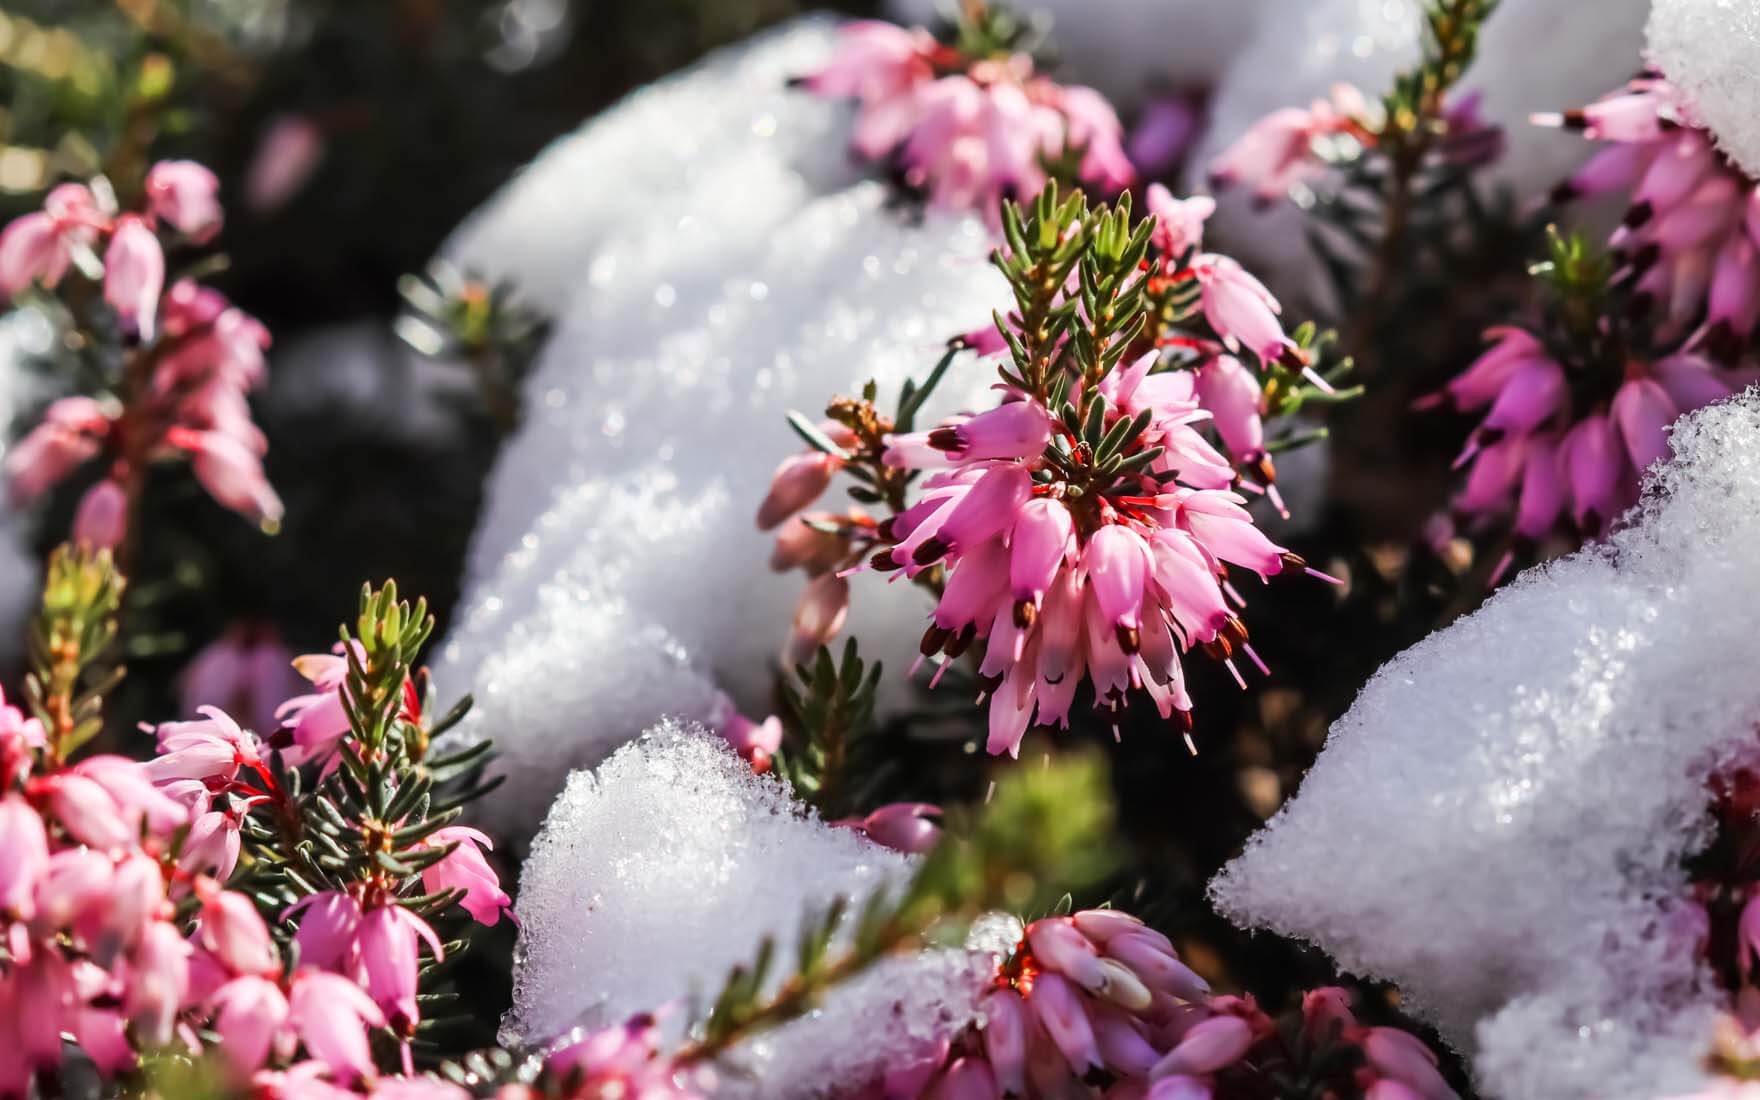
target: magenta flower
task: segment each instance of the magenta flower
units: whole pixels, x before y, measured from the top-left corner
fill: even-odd
[[[681,1083],[680,1077],[689,1078],[660,1052],[658,1029],[653,1016],[642,1014],[620,1025],[592,1032],[552,1052],[546,1060],[547,1069],[573,1083],[572,1097],[638,1097],[642,1100],[699,1100],[701,1093],[689,1083]]]
[[[260,454],[234,437],[217,431],[192,429],[179,426],[169,430],[165,437],[170,444],[190,453],[196,478],[218,503],[258,523],[274,523],[280,520],[283,510],[282,502],[269,484],[262,468]]]
[[[334,654],[306,654],[295,659],[292,666],[318,690],[312,693],[289,698],[276,709],[276,718],[292,730],[294,748],[288,755],[296,763],[328,759],[351,727],[342,700],[347,674],[347,661],[338,642]]]
[[[81,184],[63,184],[50,191],[42,211],[24,215],[11,221],[0,234],[0,294],[12,296],[34,283],[53,288],[69,269],[74,248],[91,248],[96,242],[99,232],[108,227],[108,219],[100,210],[90,190]]]
[[[342,973],[352,973],[355,969],[356,946],[362,918],[362,910],[357,900],[348,894],[336,891],[324,891],[304,897],[281,914],[284,921],[302,913],[294,938],[301,964]]]
[[[1209,169],[1212,184],[1219,188],[1239,183],[1251,188],[1257,201],[1269,202],[1289,192],[1292,188],[1323,173],[1326,165],[1312,152],[1316,139],[1335,134],[1348,134],[1364,144],[1371,144],[1374,138],[1363,120],[1369,108],[1361,93],[1349,84],[1334,85],[1330,100],[1316,100],[1307,108],[1284,107],[1260,119],[1214,160]]]
[[[164,286],[165,272],[164,254],[157,237],[144,219],[133,215],[124,215],[117,223],[104,258],[104,298],[117,312],[124,326],[136,330],[143,341],[152,339],[158,304]]]
[[[29,503],[99,453],[117,414],[93,398],[75,396],[58,399],[49,405],[41,421],[6,454],[5,467],[10,495],[15,503]]]
[[[221,889],[212,879],[197,879],[196,893],[201,902],[198,942],[233,974],[243,976],[274,976],[280,973],[280,961],[266,926],[250,900],[243,895]]]
[[[438,829],[424,842],[425,846],[439,848],[451,844],[456,846],[446,857],[422,871],[423,889],[430,894],[456,889],[465,892],[459,903],[479,924],[495,925],[504,911],[511,915],[512,899],[500,886],[497,874],[484,857],[483,852],[494,848],[490,839],[477,829],[461,826]]]
[[[150,213],[167,223],[195,243],[204,243],[220,230],[223,215],[218,199],[219,181],[210,170],[195,161],[159,161],[148,171],[143,184]]]
[[[921,30],[908,30],[882,21],[855,21],[840,28],[837,49],[825,68],[803,80],[804,85],[817,94],[837,98],[854,98],[860,105],[852,145],[860,155],[870,159],[881,159],[905,139],[918,111],[912,93],[934,76],[928,58],[934,47],[933,39]]]
[[[122,543],[126,531],[127,511],[127,494],[121,484],[113,478],[106,478],[95,484],[83,495],[76,511],[73,532],[74,540],[96,548],[114,548]]]
[[[1216,205],[1212,197],[1200,195],[1178,200],[1163,184],[1153,183],[1147,189],[1146,204],[1148,213],[1156,219],[1154,243],[1168,259],[1177,260],[1189,250],[1201,245],[1205,221],[1214,213]]]
[[[310,1054],[329,1065],[334,1073],[345,1082],[375,1073],[367,1031],[368,1027],[384,1027],[386,1018],[372,998],[350,979],[320,970],[302,969],[293,979],[287,1002],[287,1019]]]
[[[280,703],[297,693],[301,682],[292,668],[293,656],[280,641],[275,629],[265,625],[234,623],[223,634],[197,652],[181,674],[180,693],[185,713],[194,713],[204,704],[215,704],[247,721],[252,729],[267,735],[280,727],[275,712]]]
[[[764,774],[770,769],[772,759],[780,748],[783,735],[782,722],[775,716],[769,716],[762,723],[754,722],[737,712],[730,700],[723,699],[721,706],[727,717],[719,723],[719,732],[737,754],[751,765],[755,773]]]
[[[786,656],[793,665],[807,660],[841,631],[847,616],[850,596],[848,581],[836,574],[824,573],[812,579],[805,588],[795,610]]]
[[[28,921],[35,911],[34,895],[37,885],[49,868],[49,851],[47,837],[40,816],[17,794],[0,795],[0,851],[6,852],[6,859],[0,862],[0,913]]]

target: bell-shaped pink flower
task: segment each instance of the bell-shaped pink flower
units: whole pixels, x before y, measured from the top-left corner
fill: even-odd
[[[34,894],[37,884],[49,868],[49,851],[46,833],[41,818],[21,797],[15,794],[0,795],[0,852],[5,852],[5,859],[0,861],[0,913],[27,920],[35,911]]]
[[[280,962],[268,930],[252,902],[242,894],[220,888],[213,880],[199,879],[196,884],[196,893],[201,902],[198,942],[233,973],[239,975],[273,976],[280,972]]]
[[[222,1057],[239,1073],[249,1073],[261,1067],[268,1059],[287,1020],[289,1008],[286,996],[275,982],[259,975],[243,975],[228,982],[212,997],[213,1015],[211,1026],[221,1039],[218,1045]]]
[[[1390,1027],[1373,1027],[1368,1029],[1361,1043],[1367,1063],[1380,1073],[1409,1085],[1428,1100],[1455,1100],[1456,1094],[1439,1072],[1437,1056],[1423,1042],[1407,1032]]]
[[[1205,253],[1193,261],[1193,269],[1199,282],[1203,312],[1206,320],[1232,352],[1244,347],[1265,362],[1277,361],[1293,343],[1284,333],[1278,318],[1282,307],[1263,284],[1230,257]]]
[[[444,957],[441,941],[426,921],[400,905],[388,904],[367,911],[361,919],[357,940],[360,963],[366,975],[366,990],[385,1012],[393,1028],[407,1036],[421,1019],[416,999],[419,962],[419,939],[427,942],[436,960]]]
[[[738,755],[752,765],[756,773],[763,774],[769,770],[772,758],[780,748],[783,735],[783,728],[780,719],[773,715],[760,722],[754,722],[736,711],[730,701],[724,701],[725,709],[728,716],[719,726],[719,732]]]
[[[312,1056],[328,1064],[339,1080],[346,1082],[373,1075],[375,1069],[367,1032],[367,1028],[384,1026],[386,1018],[372,998],[353,981],[339,975],[312,969],[302,969],[294,978],[288,998],[288,1021]]]
[[[143,184],[149,211],[155,216],[173,226],[176,230],[197,243],[204,243],[219,231],[222,220],[222,212],[218,198],[218,178],[202,164],[185,160],[159,161],[148,171]]]
[[[1007,403],[962,421],[955,426],[942,428],[928,433],[927,441],[930,446],[968,461],[992,459],[1024,459],[1038,456],[1050,441],[1051,433],[1050,417],[1037,402],[1018,401]]]
[[[360,905],[352,895],[338,891],[323,891],[301,899],[281,914],[284,920],[300,915],[294,939],[301,965],[339,972],[351,972],[362,915]]]
[[[83,495],[76,511],[73,530],[75,540],[95,548],[115,548],[122,543],[126,530],[128,504],[126,492],[121,484],[112,478],[105,478],[94,485]]]
[[[165,262],[163,251],[156,235],[144,220],[134,215],[124,215],[118,222],[104,257],[104,299],[115,309],[124,326],[137,330],[143,340],[152,339],[159,299],[164,286]]]
[[[59,399],[49,405],[42,420],[6,454],[4,467],[12,500],[19,505],[30,502],[98,454],[112,427],[113,417],[100,403],[90,397],[74,396]]]
[[[1259,377],[1232,355],[1219,355],[1197,370],[1196,391],[1203,408],[1212,414],[1212,422],[1224,445],[1237,461],[1251,461],[1264,453],[1263,392]]]
[[[1067,1062],[1075,1077],[1082,1077],[1103,1066],[1091,1022],[1074,986],[1057,973],[1042,973],[1035,980],[1028,1003],[1039,1023]]]
[[[1606,415],[1591,415],[1575,425],[1565,437],[1560,447],[1559,458],[1570,492],[1572,517],[1580,529],[1597,532],[1616,516],[1620,510],[1622,488],[1626,481],[1626,460],[1621,451],[1612,422]]]
[[[1282,196],[1296,183],[1315,174],[1319,168],[1311,154],[1311,144],[1317,130],[1312,114],[1306,110],[1290,107],[1277,110],[1259,119],[1210,164],[1209,173],[1212,183],[1219,188],[1239,182],[1251,187],[1258,200],[1268,201]]]
[[[997,1081],[989,1063],[985,1059],[974,1057],[960,1057],[952,1062],[925,1095],[925,1100],[996,1100],[999,1094]]]
[[[280,115],[270,120],[263,132],[246,172],[244,187],[244,204],[255,213],[265,215],[278,210],[299,193],[312,177],[324,157],[326,142],[323,132],[315,122],[303,115]]]
[[[501,887],[496,873],[482,853],[493,848],[492,841],[478,829],[452,825],[435,831],[424,843],[428,847],[456,846],[445,858],[422,870],[423,890],[431,894],[454,889],[464,890],[464,894],[459,903],[477,922],[490,926],[496,924],[503,912],[510,910],[512,899]]]
[[[1649,378],[1635,377],[1625,381],[1616,393],[1611,405],[1611,416],[1634,467],[1641,472],[1668,455],[1666,433],[1680,412],[1661,383]]]
[[[1148,213],[1156,219],[1152,240],[1165,256],[1176,261],[1189,250],[1201,246],[1205,221],[1215,212],[1216,204],[1212,196],[1198,195],[1179,200],[1161,183],[1152,183],[1147,190],[1146,203]]]
[[[171,922],[153,921],[144,929],[130,959],[124,990],[123,1007],[137,1033],[150,1045],[163,1046],[171,1041],[179,1014],[185,1005],[190,989],[189,964],[192,947]]]
[[[282,503],[267,481],[259,457],[232,437],[216,431],[199,431],[175,426],[166,434],[167,442],[191,453],[195,475],[207,491],[217,502],[255,522],[278,523],[283,513]]]

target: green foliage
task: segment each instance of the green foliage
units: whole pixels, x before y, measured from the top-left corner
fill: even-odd
[[[1044,766],[1006,768],[992,798],[981,809],[953,815],[947,835],[921,862],[912,880],[898,893],[882,888],[858,904],[844,897],[804,916],[788,976],[772,995],[764,993],[778,958],[774,940],[765,939],[750,962],[734,967],[679,1062],[712,1058],[744,1038],[809,1012],[827,990],[857,975],[887,955],[933,943],[957,942],[970,920],[993,909],[1030,912],[1049,910],[1067,887],[1083,887],[1099,880],[1111,869],[1112,809],[1104,763],[1097,752],[1046,760]]]
[[[501,433],[511,432],[519,423],[519,389],[551,331],[550,318],[521,300],[510,281],[489,282],[443,261],[435,261],[422,275],[404,275],[397,283],[404,308],[393,325],[398,336],[415,351],[429,358],[463,360],[473,372],[482,404]]]
[[[44,727],[50,763],[62,763],[103,728],[103,697],[123,678],[121,667],[106,667],[103,658],[117,635],[117,617],[126,583],[116,569],[109,551],[65,544],[55,550],[48,561],[41,606],[29,632],[29,670],[25,682],[25,694],[31,710]]]
[[[850,637],[844,645],[841,660],[835,660],[827,647],[821,647],[813,661],[797,667],[797,682],[784,681],[781,688],[792,719],[790,742],[777,760],[778,772],[786,777],[797,794],[828,818],[843,817],[868,806],[858,785],[873,774],[871,738],[875,695],[882,671],[881,663],[865,664],[858,653],[856,640]]]

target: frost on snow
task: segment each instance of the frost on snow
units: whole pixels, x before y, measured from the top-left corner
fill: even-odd
[[[1615,1100],[1683,1094],[1699,1083],[1698,1053],[1708,1044],[1712,994],[1669,914],[1685,885],[1681,859],[1707,839],[1707,774],[1755,736],[1760,700],[1752,616],[1760,595],[1760,390],[1684,419],[1672,435],[1676,458],[1652,474],[1644,501],[1606,545],[1530,571],[1477,612],[1407,651],[1380,671],[1337,725],[1297,796],[1212,884],[1217,904],[1237,921],[1314,941],[1352,971],[1395,981],[1452,1041],[1472,1051],[1485,1092],[1511,1100]]]
[[[1647,28],[1650,59],[1688,96],[1698,119],[1716,135],[1721,148],[1751,175],[1760,174],[1760,118],[1754,107],[1760,100],[1760,7],[1742,0],[1655,0]]]
[[[512,787],[490,823],[507,834],[528,833],[572,766],[591,765],[664,714],[709,719],[721,687],[760,717],[801,581],[766,571],[770,540],[755,529],[754,514],[775,464],[803,446],[784,421],[791,407],[815,416],[829,397],[875,379],[888,403],[906,376],[927,374],[950,335],[980,326],[1007,300],[1002,279],[985,264],[990,238],[980,223],[930,215],[922,225],[891,207],[878,181],[819,189],[845,157],[847,111],[782,86],[786,75],[811,70],[828,43],[828,24],[811,22],[739,49],[634,97],[549,151],[462,233],[463,257],[505,257],[518,284],[562,303],[556,329],[526,385],[523,429],[509,441],[492,476],[467,571],[464,602],[435,668],[441,682],[478,700],[459,737],[493,736]],[[929,607],[869,575],[857,578],[850,624],[869,655],[890,665],[888,688],[897,693]],[[978,404],[995,373],[969,357],[952,369],[937,399],[939,411]],[[666,118],[720,120],[671,135]],[[612,190],[597,182],[609,164],[630,182]]]
[[[1475,62],[1459,85],[1463,92],[1481,92],[1484,117],[1503,126],[1508,149],[1489,177],[1512,188],[1520,198],[1541,194],[1566,175],[1593,150],[1587,142],[1529,124],[1530,113],[1580,106],[1627,78],[1637,65],[1646,0],[1599,0],[1592,8],[1548,0],[1504,0],[1484,25]],[[1193,159],[1189,187],[1202,188],[1208,163],[1259,118],[1280,107],[1305,106],[1340,81],[1356,85],[1373,101],[1391,87],[1393,76],[1416,61],[1422,25],[1418,0],[1275,0],[1217,84],[1207,129]],[[1244,187],[1224,193],[1214,224],[1230,253],[1267,278],[1278,293],[1323,295],[1321,268],[1306,245],[1302,227],[1306,215],[1288,203],[1268,211],[1254,210]],[[1545,63],[1535,63],[1535,42],[1546,42]]]
[[[550,812],[522,871],[519,902],[522,925],[515,974],[514,1006],[503,1026],[503,1041],[540,1044],[580,1027],[595,1027],[666,1006],[686,990],[706,1002],[734,964],[749,960],[764,935],[777,937],[780,983],[803,915],[842,894],[859,902],[879,887],[907,882],[912,860],[828,824],[794,801],[782,781],[756,775],[719,740],[700,729],[668,721],[617,752],[595,772],[576,772]],[[835,992],[811,1015],[736,1048],[721,1067],[722,1095],[813,1096],[835,1084],[862,1081],[923,1053],[934,1041],[971,1022],[986,978],[1020,931],[1017,925],[975,930],[972,950],[937,950],[887,961]],[[686,1025],[687,1005],[674,1004],[662,1020],[675,1039]]]

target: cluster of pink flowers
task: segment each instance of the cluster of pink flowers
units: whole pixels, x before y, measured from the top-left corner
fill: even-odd
[[[1133,916],[1114,910],[1089,910],[1032,922],[981,1002],[982,1024],[947,1041],[916,1064],[898,1068],[866,1090],[870,1100],[988,1100],[1001,1096],[1034,1100],[1099,1094],[1085,1085],[1103,1081],[1105,1100],[1260,1100],[1285,1094],[1273,1079],[1310,1081],[1318,1095],[1371,1097],[1375,1100],[1455,1100],[1432,1050],[1399,1028],[1362,1026],[1354,1016],[1348,992],[1331,986],[1307,993],[1296,1028],[1280,1028],[1250,997],[1212,996],[1208,984],[1183,963],[1169,940]]]
[[[1210,163],[1209,172],[1212,185],[1218,189],[1238,184],[1251,188],[1255,202],[1267,205],[1319,181],[1336,165],[1380,144],[1383,124],[1381,105],[1369,103],[1361,91],[1347,83],[1334,84],[1328,98],[1315,100],[1307,107],[1280,108],[1257,121]],[[1442,115],[1442,129],[1434,148],[1435,155],[1449,164],[1475,166],[1495,161],[1503,152],[1502,132],[1481,118],[1479,93],[1469,93],[1449,103]]]
[[[608,1027],[569,1042],[547,1056],[545,1068],[548,1081],[537,1087],[517,1084],[504,1086],[496,1095],[496,1100],[608,1100],[627,1097],[631,1100],[699,1100],[712,1088],[713,1078],[707,1068],[680,1066],[661,1052],[657,1017],[642,1013],[619,1026]]]
[[[7,456],[6,471],[14,503],[27,503],[90,461],[103,457],[109,464],[106,476],[84,495],[76,516],[76,537],[95,546],[116,546],[124,540],[133,493],[149,462],[180,455],[188,457],[198,480],[218,502],[258,523],[278,522],[283,507],[262,472],[265,439],[252,420],[246,395],[263,381],[269,336],[264,327],[213,290],[181,278],[168,287],[163,234],[194,245],[208,242],[222,225],[215,177],[204,167],[184,160],[157,163],[145,177],[143,209],[119,214],[105,198],[109,191],[71,182],[51,190],[41,211],[21,216],[0,231],[0,294],[10,297],[34,284],[53,290],[74,270],[101,280],[103,295],[130,341],[127,362],[112,395],[64,397],[50,405],[42,421]]]
[[[894,160],[907,185],[924,190],[935,205],[954,210],[980,211],[993,218],[1000,198],[1035,194],[1046,182],[1048,165],[1069,161],[1078,180],[1110,195],[1129,185],[1136,175],[1123,147],[1123,128],[1112,106],[1091,87],[1061,85],[1036,72],[1029,54],[1005,51],[976,58],[939,42],[926,31],[866,20],[842,28],[836,52],[824,68],[803,80],[806,87],[823,96],[855,98],[860,104],[852,142],[853,149],[868,160]]]
[[[812,578],[795,616],[795,643],[818,645],[840,630],[850,595],[844,575],[870,549],[869,567],[913,577],[940,566],[948,576],[922,643],[922,655],[957,658],[978,642],[989,699],[989,751],[1014,753],[1031,725],[1064,725],[1083,677],[1092,683],[1097,706],[1116,707],[1136,688],[1147,692],[1162,714],[1192,729],[1180,653],[1195,647],[1230,666],[1240,653],[1264,671],[1237,611],[1245,602],[1229,581],[1230,565],[1267,578],[1307,564],[1259,531],[1235,486],[1266,490],[1273,472],[1264,445],[1262,383],[1242,358],[1299,372],[1314,386],[1329,389],[1279,323],[1279,305],[1259,281],[1228,256],[1198,251],[1209,200],[1177,200],[1161,191],[1151,198],[1157,256],[1145,275],[1151,295],[1195,297],[1199,306],[1179,334],[1158,336],[1150,350],[1106,375],[1087,393],[1074,386],[1069,400],[1099,415],[1102,431],[1123,433],[1117,463],[1100,468],[1083,440],[1039,398],[1005,383],[1003,404],[983,413],[956,416],[928,431],[888,435],[881,466],[927,472],[915,502],[882,522],[860,513],[796,515],[821,495],[850,456],[817,450],[792,457],[779,467],[758,517],[761,528],[782,525],[772,565],[804,568]],[[1257,487],[1202,432],[1212,424],[1235,459],[1265,480]],[[854,432],[829,424],[825,434],[840,449],[856,445]]]
[[[1492,346],[1438,395],[1461,411],[1486,410],[1458,463],[1470,469],[1454,508],[1472,518],[1513,515],[1517,538],[1539,541],[1565,516],[1578,532],[1593,537],[1636,499],[1640,472],[1667,454],[1666,431],[1678,416],[1726,396],[1755,377],[1743,362],[1760,316],[1760,202],[1754,185],[1717,152],[1708,134],[1694,126],[1667,81],[1647,75],[1580,111],[1535,118],[1538,122],[1571,126],[1609,144],[1555,193],[1561,199],[1617,192],[1630,193],[1627,215],[1609,240],[1617,265],[1613,284],[1627,294],[1624,315],[1602,323],[1618,354],[1580,363],[1565,345],[1516,326],[1491,329]]]

